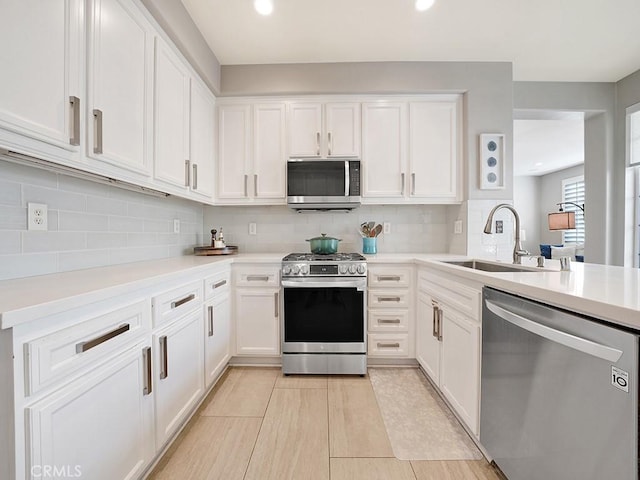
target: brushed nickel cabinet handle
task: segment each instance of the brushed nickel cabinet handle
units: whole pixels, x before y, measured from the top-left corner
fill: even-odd
[[[279,294],[280,293],[276,292],[274,294],[274,314],[275,318],[278,318],[279,316],[279,304],[278,306],[279,300]]]
[[[220,287],[226,284],[227,282],[227,280],[222,280],[212,285],[212,289],[215,289]]]
[[[179,300],[175,301],[171,303],[171,309],[174,309],[186,303],[195,299],[195,294],[191,294]]]
[[[436,338],[438,338],[438,312],[439,310],[438,305],[432,302],[433,315],[432,320],[433,324],[432,331],[432,336]]]
[[[415,173],[412,173],[411,176],[411,195],[415,195],[415,188],[416,184],[415,183]]]
[[[244,197],[247,197],[248,195],[248,185],[247,187],[248,179],[248,175],[244,175]]]
[[[166,379],[168,376],[168,359],[167,340],[167,336],[166,335],[159,337],[161,364],[160,379]]]
[[[332,144],[331,146],[332,139],[331,132],[328,132],[328,156],[332,156],[331,155]]]
[[[193,164],[192,171],[192,175],[193,179],[192,184],[192,188],[193,190],[197,190],[198,188],[198,181],[197,168],[198,168],[197,164]]]
[[[100,336],[88,341],[82,342],[76,344],[76,353],[80,353],[85,352],[105,342],[130,330],[130,324],[124,324]]]
[[[443,339],[442,324],[443,314],[443,310],[439,308],[438,311],[438,341],[442,341]]]
[[[377,277],[378,281],[400,281],[401,279],[401,277],[397,275],[392,275],[384,276],[380,275],[378,276]]]
[[[401,297],[397,296],[395,297],[378,297],[378,301],[381,302],[399,302],[401,301]]]
[[[190,162],[189,160],[185,160],[185,175],[184,186],[189,187],[190,185]]]
[[[269,276],[265,275],[248,275],[246,278],[247,281],[265,281],[265,282],[269,280]]]
[[[213,332],[214,312],[214,308],[211,304],[211,306],[208,306],[208,336],[211,337],[213,336]]]
[[[398,319],[380,319],[379,318],[378,323],[383,324],[400,324],[402,320]]]
[[[399,342],[393,343],[382,343],[378,342],[377,345],[378,348],[399,348],[400,346]]]
[[[93,109],[94,125],[94,142],[93,153],[98,154],[103,154],[103,112],[98,109]]]
[[[152,393],[152,368],[151,347],[147,347],[143,349],[143,354],[144,370],[145,374],[144,378],[143,395],[148,395]]]
[[[70,130],[71,135],[69,141],[70,145],[76,146],[80,144],[80,99],[75,96],[69,96],[69,102],[71,107]]]
[[[405,173],[401,173],[401,195],[404,196],[405,192]]]
[[[254,174],[254,197],[257,197],[258,195],[258,175],[256,174]]]
[[[316,138],[317,146],[317,155],[320,156],[320,132],[317,132]]]

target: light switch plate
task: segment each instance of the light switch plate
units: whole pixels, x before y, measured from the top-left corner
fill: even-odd
[[[176,233],[180,233],[180,220],[178,219],[174,219],[173,222],[173,232]]]
[[[383,234],[390,234],[391,232],[391,226],[390,222],[384,222],[383,225]]]

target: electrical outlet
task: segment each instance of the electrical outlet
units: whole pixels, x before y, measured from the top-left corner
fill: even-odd
[[[28,230],[35,230],[44,231],[48,230],[48,208],[46,204],[28,203]]]
[[[257,227],[256,223],[252,222],[250,223],[249,224],[249,235],[256,235],[257,233]]]
[[[390,222],[384,222],[383,225],[383,233],[386,234],[390,234],[391,232],[391,226]]]
[[[180,233],[180,220],[178,219],[174,219],[173,222],[173,232],[176,233]]]
[[[500,234],[504,233],[503,232],[503,221],[501,220],[496,220],[495,225],[495,233]]]
[[[463,224],[462,220],[456,220],[454,223],[454,234],[462,234],[463,232]]]

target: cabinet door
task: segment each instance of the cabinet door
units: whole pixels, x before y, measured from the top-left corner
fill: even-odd
[[[3,0],[1,8],[3,23],[0,33],[0,65],[4,66],[0,79],[0,127],[15,131],[30,137],[70,149],[79,144],[81,135],[78,131],[74,140],[73,124],[80,126],[80,110],[69,102],[72,95],[84,102],[80,71],[82,65],[84,21],[84,2],[80,0]]]
[[[289,155],[292,157],[318,157],[322,155],[321,149],[322,121],[322,104],[318,103],[292,103],[289,107]]]
[[[285,104],[269,104],[261,105],[254,105],[253,154],[253,198],[280,198],[284,199],[285,195],[286,159],[285,123],[286,113]]]
[[[407,182],[405,164],[405,151],[406,107],[404,103],[364,103],[363,107],[362,142],[362,155],[364,176],[363,187],[363,197],[404,197]]]
[[[186,163],[189,159],[190,74],[178,56],[173,53],[168,45],[156,37],[155,54],[154,145],[154,179],[185,190],[190,186],[190,165]]]
[[[191,97],[190,146],[190,156],[192,168],[191,183],[192,191],[209,198],[213,197],[215,180],[215,96],[201,83],[192,77],[191,82]]]
[[[479,384],[480,361],[479,354],[480,330],[479,324],[466,318],[454,310],[443,306],[442,334],[442,356],[440,389],[453,407],[474,434],[478,434]]]
[[[328,157],[360,157],[361,131],[361,112],[359,103],[329,103],[325,105],[326,121],[326,126],[325,131],[327,146],[326,153]]]
[[[153,43],[151,28],[141,12],[129,0],[93,0],[86,3],[91,6],[90,16],[88,81],[89,97],[87,116],[89,120],[87,155],[91,157],[143,175],[151,174],[151,126]]]
[[[193,409],[204,392],[203,353],[202,330],[203,330],[202,309],[197,310],[176,321],[153,336],[155,355],[155,367],[156,437],[156,445],[159,450],[181,424],[187,414]]]
[[[436,336],[434,336],[434,322],[436,322],[436,314],[434,310],[433,301],[432,297],[423,292],[419,292],[417,300],[416,339],[416,358],[435,384],[439,386],[440,380],[440,355],[441,345]]]
[[[231,300],[227,294],[222,298],[218,299],[206,306],[205,327],[205,387],[208,388],[218,377],[229,360],[230,354]]]
[[[26,408],[27,429],[29,430],[27,448],[30,461],[26,470],[39,478],[38,472],[45,466],[67,469],[64,476],[102,480],[139,478],[154,454],[153,429],[153,395],[145,394],[146,379],[150,357],[144,358],[145,344],[139,344],[115,358],[104,366]]]
[[[240,355],[280,355],[279,315],[279,289],[245,288],[237,288],[235,295],[236,353]]]
[[[409,192],[412,197],[418,197],[434,199],[456,200],[458,192],[458,149],[457,106],[456,102],[415,102],[410,104],[410,123],[409,144],[410,174],[411,174]]]
[[[219,128],[218,183],[217,198],[242,199],[248,198],[248,174],[247,167],[250,163],[250,150],[251,129],[250,116],[251,112],[250,105],[223,105],[219,107]]]

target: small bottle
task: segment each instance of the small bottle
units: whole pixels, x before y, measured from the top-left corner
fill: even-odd
[[[218,238],[215,242],[215,248],[225,248],[224,237],[224,235],[221,226],[219,233]]]

